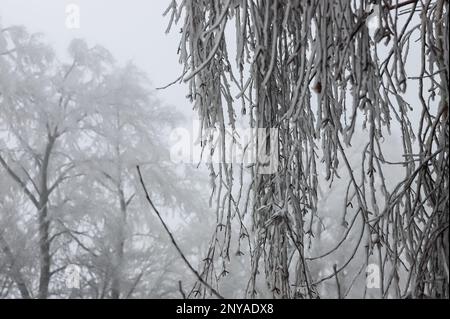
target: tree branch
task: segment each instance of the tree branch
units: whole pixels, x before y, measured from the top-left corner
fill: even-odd
[[[22,187],[25,193],[29,198],[35,206],[37,208],[39,208],[39,203],[35,196],[32,193],[21,179],[6,162],[0,154],[0,163],[8,173],[10,176],[12,178]]]
[[[145,193],[146,198],[148,202],[155,212],[157,216],[171,240],[176,249],[185,263],[188,267],[194,274],[200,282],[210,290],[212,294],[213,294],[220,299],[224,299],[224,297],[218,292],[208,283],[205,281],[190,263],[185,256],[178,245],[173,235],[157,209],[150,198],[149,194],[146,187],[142,176],[141,171],[139,166],[137,166],[137,170],[141,184]]]

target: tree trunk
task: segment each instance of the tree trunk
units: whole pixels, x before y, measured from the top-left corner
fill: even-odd
[[[50,221],[48,217],[48,201],[49,197],[48,180],[48,171],[51,153],[57,137],[49,135],[49,139],[46,148],[41,168],[40,181],[40,191],[38,213],[39,241],[40,265],[39,291],[38,296],[39,299],[47,299],[48,295],[49,285],[51,275],[50,270],[51,264],[50,243],[49,239]]]

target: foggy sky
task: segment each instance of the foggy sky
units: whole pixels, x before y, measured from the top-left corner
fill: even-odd
[[[165,34],[169,19],[161,15],[171,2],[164,0],[151,1],[135,0],[74,0],[70,1],[58,0],[0,0],[0,20],[3,27],[17,24],[26,26],[30,33],[41,32],[45,35],[44,41],[48,43],[57,51],[58,57],[64,56],[66,49],[73,38],[83,38],[91,45],[100,44],[110,51],[119,63],[123,64],[131,60],[142,70],[147,73],[154,87],[161,87],[173,81],[181,75],[182,67],[178,62],[177,49],[179,41],[178,27],[173,29],[170,34]],[[159,92],[160,99],[167,104],[173,105],[187,115],[192,115],[192,107],[186,99],[186,85],[177,85]],[[74,3],[80,7],[80,29],[67,29],[66,24],[66,5]]]

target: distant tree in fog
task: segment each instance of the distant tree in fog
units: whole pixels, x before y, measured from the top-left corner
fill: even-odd
[[[186,224],[203,210],[201,200],[193,201],[200,182],[191,177],[188,171],[181,177],[167,156],[164,143],[167,131],[176,123],[178,116],[156,99],[146,76],[131,64],[121,67],[116,65],[110,53],[100,46],[89,47],[83,40],[72,40],[68,50],[70,58],[68,63],[59,62],[53,51],[35,34],[29,34],[22,26],[0,29],[0,286],[0,297],[45,298],[137,298],[179,295],[177,282],[166,275],[172,271],[181,279],[185,271],[182,265],[176,263],[177,256],[139,195],[140,188],[135,179],[135,168],[138,163],[151,182],[151,191],[158,203],[172,213],[183,212]],[[67,270],[74,266],[79,273],[79,287],[67,287]],[[180,225],[179,236],[188,236]]]

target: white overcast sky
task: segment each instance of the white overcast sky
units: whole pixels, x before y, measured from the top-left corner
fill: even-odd
[[[164,34],[169,18],[161,16],[171,1],[165,0],[154,0],[150,1],[136,0],[0,0],[0,21],[3,26],[19,24],[26,26],[30,33],[41,32],[45,34],[45,40],[53,46],[60,55],[64,53],[70,42],[73,38],[83,38],[91,45],[100,44],[109,50],[119,62],[124,63],[130,60],[147,73],[155,87],[163,86],[178,78],[183,68],[178,62],[177,49],[179,41],[179,27],[173,29],[169,35]],[[192,114],[192,107],[186,99],[186,87],[182,85],[177,85],[159,93],[159,97],[166,103],[175,106],[186,114]],[[75,30],[66,28],[66,6],[73,3],[78,5],[80,9],[80,29]]]
[[[59,54],[63,54],[73,38],[82,38],[87,40],[90,45],[99,44],[108,49],[118,61],[124,63],[130,60],[147,73],[155,88],[164,86],[178,78],[183,68],[178,62],[177,50],[180,36],[180,25],[173,27],[170,34],[165,34],[169,18],[161,16],[170,3],[170,0],[0,0],[0,21],[5,26],[13,24],[21,24],[26,26],[30,32],[43,32],[46,40],[56,49]],[[190,118],[194,115],[191,104],[185,97],[187,93],[187,86],[178,84],[163,91],[158,91],[160,98],[166,103],[174,106]],[[80,29],[67,29],[66,24],[66,7],[70,4],[79,5],[81,22]],[[418,75],[420,66],[416,61],[420,61],[419,51],[420,46],[417,42],[410,50],[410,59],[407,65],[411,76]],[[410,81],[406,99],[416,105],[417,97],[417,84]],[[234,49],[233,42],[228,49]]]

